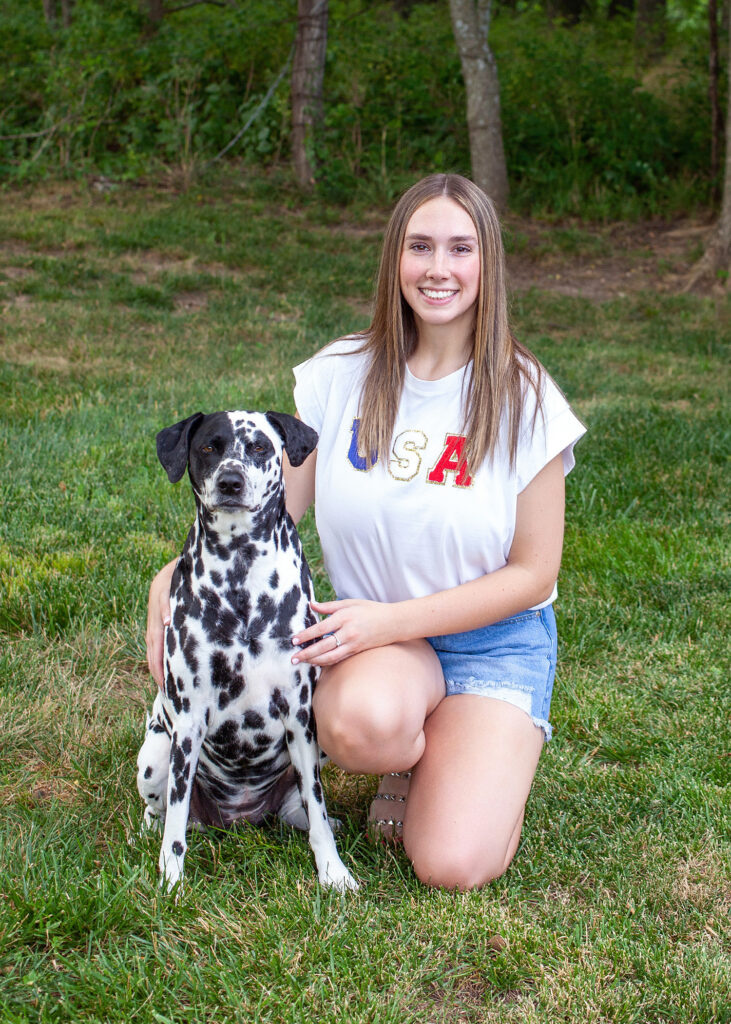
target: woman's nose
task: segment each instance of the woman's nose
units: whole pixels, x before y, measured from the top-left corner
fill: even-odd
[[[437,248],[433,253],[427,273],[429,277],[442,279],[450,276],[447,254]]]

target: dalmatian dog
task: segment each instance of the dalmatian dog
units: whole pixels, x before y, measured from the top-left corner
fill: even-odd
[[[187,467],[198,511],[171,581],[171,624],[166,628],[164,692],[157,694],[138,759],[138,789],[145,803],[144,828],[165,824],[159,863],[163,883],[170,892],[182,878],[188,822],[225,829],[242,820],[258,824],[271,814],[308,833],[321,885],[344,891],[358,886],[339,857],[324,802],[312,701],[317,672],[311,665],[292,666],[292,636],[316,620],[309,604],[313,594],[311,577],[294,524],[286,511],[282,469],[283,450],[294,467],[300,465],[317,444],[316,432],[289,414],[237,411],[193,415],[157,434],[157,454],[172,483],[181,480]]]

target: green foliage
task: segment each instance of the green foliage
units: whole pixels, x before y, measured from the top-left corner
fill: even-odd
[[[22,180],[61,170],[65,174],[95,172],[119,179],[135,179],[167,170],[187,188],[254,112],[287,59],[294,36],[296,4],[262,0],[220,6],[203,4],[168,14],[152,33],[140,0],[76,0],[71,28],[50,30],[43,19],[41,0],[21,0],[0,10],[0,62],[4,94],[0,118],[0,176]],[[706,30],[695,4],[678,3],[669,10],[668,50],[660,66],[640,71],[635,64],[631,23],[601,11],[573,26],[551,23],[541,8],[497,9],[490,37],[500,76],[504,137],[515,210],[599,218],[672,214],[709,202]],[[323,121],[317,145],[320,193],[332,201],[388,201],[414,178],[434,170],[470,171],[463,82],[446,3],[363,4],[358,0],[331,0]],[[270,168],[289,158],[289,83],[286,74],[273,97],[230,154]]]

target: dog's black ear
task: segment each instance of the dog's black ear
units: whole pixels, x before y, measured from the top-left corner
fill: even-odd
[[[297,418],[289,414],[269,411],[266,415],[267,420],[278,430],[284,442],[284,446],[292,466],[300,466],[311,452],[316,448],[318,439],[317,432]]]
[[[156,439],[158,458],[166,471],[171,482],[178,482],[184,474],[187,467],[192,436],[203,417],[204,413],[199,412],[169,427],[165,428],[158,433]]]

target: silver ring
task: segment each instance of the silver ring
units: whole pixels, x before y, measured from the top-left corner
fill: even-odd
[[[341,642],[337,636],[337,632],[334,632],[329,635],[332,635],[335,641],[336,645],[336,647],[340,647],[341,646]]]

